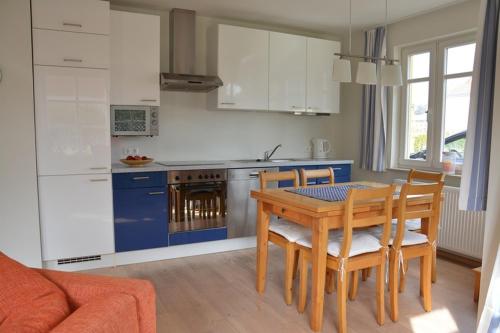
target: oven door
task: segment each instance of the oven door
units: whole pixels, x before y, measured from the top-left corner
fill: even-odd
[[[169,192],[170,196],[169,205],[170,216],[169,223],[169,233],[172,234],[179,232],[213,229],[226,227],[226,181],[214,182],[188,184],[173,184],[169,185]]]
[[[113,105],[111,108],[111,134],[114,136],[144,136],[150,135],[151,131],[150,125],[151,123],[151,110],[149,106],[123,106]]]

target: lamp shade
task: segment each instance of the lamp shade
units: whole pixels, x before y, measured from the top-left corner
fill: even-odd
[[[376,64],[371,62],[359,62],[358,65],[357,71],[356,82],[360,84],[377,84],[377,73]]]
[[[401,86],[402,84],[402,73],[401,66],[398,64],[387,64],[382,66],[381,71],[381,82],[383,86]]]
[[[333,80],[339,82],[352,82],[351,73],[351,64],[350,60],[344,59],[334,59],[333,66]]]

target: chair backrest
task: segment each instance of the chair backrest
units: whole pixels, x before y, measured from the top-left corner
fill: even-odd
[[[308,179],[328,178],[328,184],[332,185],[335,183],[334,178],[334,173],[333,169],[330,167],[328,168],[315,170],[311,170],[301,169],[300,172],[302,186],[308,186]]]
[[[346,205],[344,216],[344,227],[342,247],[340,252],[340,256],[345,258],[349,256],[352,240],[353,229],[362,228],[379,225],[383,225],[383,232],[381,235],[380,243],[382,247],[387,248],[390,236],[392,220],[393,198],[395,190],[395,185],[391,185],[386,187],[363,189],[350,189],[347,196]],[[384,209],[365,209],[361,212],[356,212],[356,202],[363,201],[365,205],[367,201],[373,201],[373,206],[378,206],[382,205]]]
[[[289,170],[291,171],[275,172],[259,172],[260,184],[260,189],[266,189],[269,182],[285,181],[289,180],[293,180],[293,187],[298,188],[299,186],[299,178],[297,170]]]
[[[416,184],[406,183],[402,186],[399,199],[398,208],[398,221],[396,234],[392,246],[396,249],[400,248],[404,237],[406,221],[411,219],[426,218],[430,218],[430,223],[428,233],[429,242],[433,243],[436,240],[441,208],[442,194],[444,184],[443,180],[438,182],[430,184]],[[408,203],[408,196],[432,196],[432,204],[427,208],[418,208],[418,206],[411,207]]]
[[[420,180],[429,181],[435,183],[444,182],[445,177],[445,173],[440,173],[421,171],[415,169],[411,169],[408,174],[407,181],[408,183],[412,183],[416,180]]]

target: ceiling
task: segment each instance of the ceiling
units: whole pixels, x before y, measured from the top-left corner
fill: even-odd
[[[175,7],[187,9],[196,10],[199,15],[269,24],[326,33],[344,31],[348,22],[348,9],[347,0],[111,0],[111,4],[163,10],[168,10]],[[466,0],[389,0],[389,22],[399,21],[406,18],[462,2]],[[353,29],[360,29],[384,23],[385,0],[352,0],[352,13]]]

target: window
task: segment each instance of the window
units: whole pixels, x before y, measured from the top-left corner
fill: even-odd
[[[399,167],[420,167],[432,169],[443,169],[443,161],[451,161],[460,166],[463,162],[469,106],[471,85],[475,50],[474,36],[465,36],[460,38],[441,40],[402,49],[402,64],[404,84],[402,88],[401,105],[402,114],[401,118],[399,163]]]

